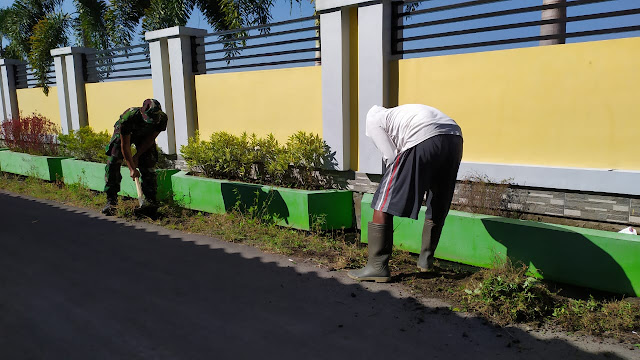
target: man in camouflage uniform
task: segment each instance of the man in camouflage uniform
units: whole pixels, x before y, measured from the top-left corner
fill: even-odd
[[[162,111],[160,103],[154,99],[148,99],[143,102],[143,107],[133,107],[126,110],[114,126],[114,132],[110,142],[105,149],[109,158],[105,170],[105,192],[107,196],[107,203],[102,213],[106,215],[113,215],[118,201],[117,195],[120,190],[120,184],[122,179],[121,170],[122,163],[125,159],[132,178],[141,177],[142,190],[145,197],[145,203],[138,209],[138,213],[155,215],[157,208],[156,198],[157,182],[155,168],[158,158],[158,154],[155,140],[160,132],[166,130],[167,124],[167,115]],[[133,143],[136,147],[136,154],[132,156],[131,147]]]

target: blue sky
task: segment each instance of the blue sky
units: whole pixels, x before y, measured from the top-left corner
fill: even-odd
[[[292,5],[289,0],[276,0],[272,13],[273,17],[273,21],[280,21],[314,15],[314,5],[308,0],[304,0],[299,4],[295,3]],[[208,25],[206,20],[200,11],[196,8],[191,17],[187,25],[187,26],[205,29],[211,32],[212,28]],[[66,13],[73,14],[75,10],[73,3],[73,0],[65,0],[62,7],[62,11]],[[10,6],[13,2],[13,0],[0,0],[0,8],[4,8]],[[73,43],[73,34],[70,34],[72,41]],[[3,45],[6,45],[6,41],[3,40]]]
[[[535,36],[539,34],[539,25],[516,29],[488,32],[409,42],[405,43],[405,49],[411,49],[501,39]],[[497,18],[481,19],[413,29],[405,31],[404,36],[410,36],[487,26],[540,20],[540,11],[504,16]],[[494,3],[452,10],[416,15],[405,20],[406,24],[429,21],[478,13],[540,5],[543,0],[502,0]],[[568,33],[587,30],[623,26],[640,25],[640,14],[621,17],[575,22],[570,22],[567,26]],[[571,7],[568,7],[568,17],[580,15],[636,8],[640,7],[640,0],[614,0],[591,4]],[[291,4],[290,0],[277,0],[272,13],[274,22],[313,15],[314,5],[308,0],[304,0],[300,3]],[[466,52],[481,51],[537,45],[535,42],[439,52],[409,54],[404,57],[416,57]],[[211,30],[201,12],[195,8],[187,26]],[[571,38],[566,42],[572,42],[634,36],[639,36],[640,32],[612,34],[586,38]],[[421,3],[419,9],[425,9],[448,4],[464,2],[469,0],[429,0]],[[65,0],[62,9],[66,13],[74,13],[73,0]],[[11,4],[13,0],[0,0],[0,7],[5,7]],[[141,41],[141,36],[136,38],[137,42]],[[301,23],[291,26],[303,26]],[[286,45],[283,49],[289,49]]]
[[[407,49],[413,49],[505,39],[538,36],[540,31],[540,26],[531,26],[522,28],[447,37],[407,42],[403,48]],[[538,11],[525,13],[453,23],[416,28],[405,31],[404,36],[412,36],[421,35],[497,25],[509,24],[540,20],[542,14]],[[436,12],[413,16],[405,20],[405,24],[411,24],[482,13],[542,5],[543,0],[504,0],[493,3],[471,7]],[[640,14],[619,17],[573,22],[567,24],[567,33],[607,28],[640,25]],[[567,17],[639,8],[640,0],[614,0],[597,3],[568,7],[567,12]],[[468,49],[451,50],[425,54],[425,53],[410,54],[404,57],[422,57],[428,55],[438,55],[467,52],[482,51],[529,46],[537,46],[538,42],[534,42]],[[569,38],[566,42],[573,42],[635,36],[639,36],[640,32],[630,33],[612,34],[579,38]],[[432,8],[454,3],[461,3],[469,0],[430,0],[422,3],[418,10]]]

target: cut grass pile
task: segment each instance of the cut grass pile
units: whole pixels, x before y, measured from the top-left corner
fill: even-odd
[[[548,284],[529,276],[526,267],[508,262],[499,263],[492,269],[463,268],[459,266],[449,266],[445,263],[434,272],[420,274],[415,266],[416,256],[405,251],[394,250],[390,265],[395,281],[407,285],[416,295],[440,298],[451,304],[451,310],[472,312],[497,325],[502,326],[521,323],[578,333],[611,337],[640,347],[640,302],[609,295],[595,299],[583,288],[584,298],[568,298],[552,291]],[[245,212],[235,211],[225,215],[209,214],[185,209],[171,201],[162,205],[159,211],[162,216],[159,220],[137,219],[157,224],[172,229],[215,237],[223,240],[257,247],[263,251],[291,256],[336,270],[358,268],[366,263],[367,248],[361,244],[357,233],[341,231],[328,232],[295,230],[277,226],[274,219],[270,218],[254,207]],[[0,188],[11,192],[54,201],[99,211],[106,202],[105,195],[78,185],[67,186],[60,182],[51,183],[37,179],[0,173]],[[117,217],[134,220],[133,210],[137,204],[137,199],[121,199]]]

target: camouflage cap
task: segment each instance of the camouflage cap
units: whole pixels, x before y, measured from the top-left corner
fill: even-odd
[[[154,123],[158,122],[158,114],[162,113],[161,105],[158,100],[154,99],[146,99],[143,103],[143,105],[140,110],[143,120],[148,123]]]

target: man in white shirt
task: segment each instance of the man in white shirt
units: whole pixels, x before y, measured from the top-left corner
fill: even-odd
[[[372,107],[367,114],[366,133],[381,152],[387,167],[372,201],[374,212],[373,221],[368,223],[368,261],[366,267],[347,273],[351,278],[363,281],[387,282],[391,279],[388,264],[391,253],[393,241],[393,216],[408,217],[416,220],[426,194],[429,194],[428,208],[423,230],[421,251],[417,265],[421,271],[429,271],[433,266],[433,256],[452,200],[457,174],[462,156],[463,143],[461,130],[455,121],[437,109],[426,105],[410,104],[387,109],[379,106]]]

